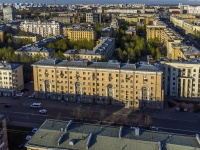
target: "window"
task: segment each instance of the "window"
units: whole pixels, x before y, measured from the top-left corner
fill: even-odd
[[[154,79],[154,76],[151,76],[151,79]]]
[[[136,78],[138,78],[138,75],[136,75]]]
[[[138,83],[138,80],[136,80],[136,83]]]

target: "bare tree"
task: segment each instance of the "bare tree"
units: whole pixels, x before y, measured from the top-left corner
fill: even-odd
[[[124,117],[124,121],[125,125],[128,125],[130,121],[130,118],[128,114]]]
[[[106,110],[102,109],[99,115],[99,120],[102,124],[103,119],[104,119],[106,114]]]
[[[152,117],[150,115],[146,115],[144,119],[144,125],[147,127],[151,125],[152,125]]]

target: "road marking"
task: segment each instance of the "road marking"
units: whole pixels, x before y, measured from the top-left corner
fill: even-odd
[[[161,129],[174,130],[180,131],[189,132],[200,133],[199,131],[186,130],[179,129],[167,128],[162,127],[158,127],[158,130],[160,128]]]
[[[33,115],[46,116],[50,116],[48,115],[40,114],[28,113],[18,112],[13,112],[16,114],[20,114],[29,115]]]

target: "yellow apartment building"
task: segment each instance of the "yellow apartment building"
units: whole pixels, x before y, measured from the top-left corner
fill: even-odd
[[[96,31],[94,29],[90,28],[74,27],[64,27],[63,30],[63,35],[68,37],[68,39],[74,41],[81,40],[85,39],[89,41],[91,40],[95,41],[93,40],[96,40]]]
[[[147,25],[146,30],[147,34],[146,39],[147,37],[147,41],[151,39],[158,38],[159,40],[159,41],[163,42],[162,39],[163,41],[164,33],[164,28],[165,30],[167,26],[166,25],[166,24],[161,21],[155,20],[154,20],[152,25]]]
[[[37,42],[37,41],[42,39],[38,37],[40,36],[12,36],[12,40],[14,44],[21,44],[22,40],[27,39],[31,41],[33,43]]]
[[[6,61],[0,61],[0,96],[13,96],[17,93],[21,91],[24,87],[23,74],[23,66],[19,64],[9,63]]]
[[[128,107],[137,109],[144,108],[163,109],[163,101],[162,76],[162,72],[156,67],[152,65],[144,64],[136,64],[120,63],[115,61],[103,62],[75,61],[71,61],[55,59],[44,59],[40,61],[33,64],[34,88],[36,98],[50,99],[54,100],[71,101],[87,103],[107,104],[122,105]]]
[[[115,50],[115,38],[103,37],[99,39],[97,43],[99,43],[92,49],[94,50],[88,50],[84,49],[78,50],[75,49],[66,51],[66,52],[62,54],[64,54],[68,60],[75,60],[88,59],[89,61],[96,60],[100,60],[104,59],[109,60],[112,56]]]

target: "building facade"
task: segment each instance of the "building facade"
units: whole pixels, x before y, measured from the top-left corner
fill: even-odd
[[[64,27],[63,30],[63,35],[68,37],[68,39],[74,41],[81,40],[85,39],[89,41],[91,40],[95,41],[93,40],[96,40],[96,31],[94,29],[90,28],[74,27]]]
[[[19,56],[22,55],[31,56],[29,57],[40,56],[42,58],[52,58],[54,56],[55,50],[56,49],[51,49],[43,47],[37,46],[37,44],[32,44],[24,46],[21,48],[16,50],[15,53],[15,54]]]
[[[86,22],[89,23],[93,23],[97,22],[101,23],[101,14],[99,13],[86,13]]]
[[[35,22],[23,21],[25,22],[21,22],[20,26],[20,30],[24,30],[23,31],[32,33],[40,35],[43,37],[50,37],[58,35],[61,35],[61,24],[55,21],[47,22],[40,22],[42,21]]]
[[[22,42],[22,40],[27,40],[33,43],[37,42],[37,41],[42,39],[38,36],[12,36],[12,42],[15,44],[21,44]]]
[[[162,21],[154,20],[152,25],[147,25],[146,30],[147,34],[146,39],[147,37],[147,41],[151,39],[158,38],[158,40],[162,41],[162,40],[164,36],[164,28],[165,30],[167,26]]]
[[[67,58],[69,60],[77,60],[86,59],[90,61],[108,60],[111,58],[115,50],[115,40],[116,39],[107,37],[105,38],[101,38],[97,41],[100,42],[92,49],[94,50],[87,50],[83,49],[79,50],[74,50],[76,49],[66,51],[64,54]]]
[[[3,19],[9,21],[14,20],[15,16],[15,10],[12,6],[8,6],[4,8],[3,9]]]
[[[13,96],[17,93],[24,89],[23,72],[23,66],[19,64],[9,63],[6,61],[1,61],[0,64],[0,96]]]
[[[0,149],[3,150],[8,150],[8,143],[7,128],[6,120],[5,116],[1,115],[0,116]]]
[[[163,108],[163,100],[162,77],[162,72],[156,67],[151,65],[139,64],[129,64],[121,63],[113,61],[105,62],[72,61],[61,60],[55,59],[44,59],[40,61],[33,64],[34,88],[36,98],[40,98],[49,99],[71,101],[90,103],[105,104],[123,105],[126,107],[136,108],[137,109],[146,107],[150,108],[161,109]]]
[[[173,61],[169,62],[162,62],[163,74],[163,85],[166,97],[167,96],[179,97],[188,98],[199,98],[200,96],[200,75],[199,77],[200,71],[200,64],[199,62],[179,61]]]

